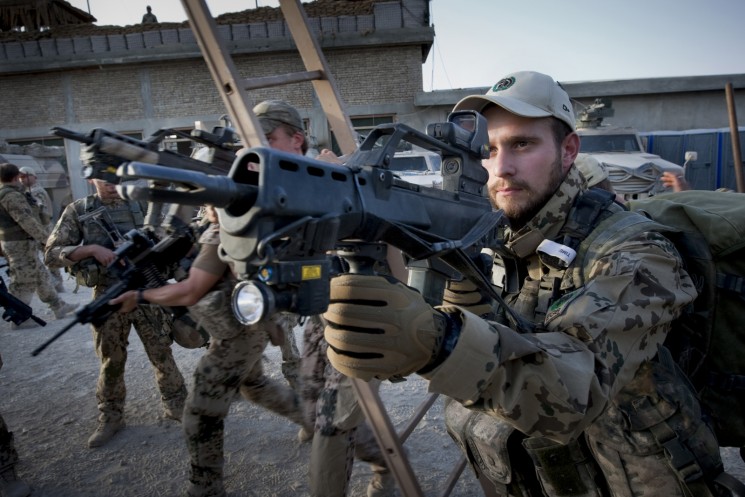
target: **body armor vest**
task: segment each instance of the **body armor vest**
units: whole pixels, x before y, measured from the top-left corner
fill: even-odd
[[[79,218],[83,235],[83,240],[86,245],[97,244],[113,250],[124,241],[124,235],[131,230],[141,228],[144,224],[144,215],[145,209],[136,201],[123,201],[105,206],[97,195],[89,195],[88,197],[75,201],[74,206]],[[86,258],[71,266],[70,270],[75,276],[79,284],[90,287],[101,285],[108,285],[113,283],[106,275],[105,269],[93,258]]]
[[[32,239],[24,229],[20,227],[4,208],[0,208],[0,240],[5,241],[20,241]],[[39,207],[35,200],[28,194],[24,194],[20,187],[12,185],[2,185],[0,188],[0,201],[7,195],[13,192],[17,192],[25,197],[34,216],[39,220]]]

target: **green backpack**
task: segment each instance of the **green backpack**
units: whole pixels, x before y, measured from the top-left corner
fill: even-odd
[[[660,231],[675,244],[699,293],[695,300],[674,323],[665,344],[698,393],[704,410],[709,416],[720,445],[727,447],[745,447],[745,195],[731,192],[682,191],[629,202],[630,211],[617,212],[606,218],[580,243],[576,259],[587,273],[587,253],[600,253],[633,234],[648,230]],[[648,219],[634,215],[634,211],[643,215]]]

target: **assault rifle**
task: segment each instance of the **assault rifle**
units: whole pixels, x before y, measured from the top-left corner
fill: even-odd
[[[479,161],[489,155],[485,118],[474,111],[453,112],[445,123],[429,124],[426,135],[403,124],[382,125],[373,130],[344,167],[261,147],[246,150],[237,157],[227,178],[133,162],[119,168],[118,176],[177,183],[180,191],[119,185],[117,190],[126,198],[193,205],[210,204],[218,207],[221,231],[220,257],[230,262],[234,272],[242,281],[233,292],[233,306],[237,318],[246,324],[255,323],[274,312],[283,310],[305,315],[321,314],[328,306],[333,250],[346,259],[353,272],[369,272],[386,254],[380,242],[395,246],[411,259],[409,267],[415,266],[413,286],[418,287],[431,304],[440,304],[446,280],[460,272],[501,302],[483,273],[464,250],[477,254],[483,247],[496,247],[504,225],[502,212],[493,210],[484,190],[488,175]],[[401,140],[442,154],[443,190],[420,186],[401,180],[388,167]],[[529,325],[505,305],[508,315],[518,329],[529,330]]]
[[[154,164],[159,164],[175,168],[214,174],[225,174],[234,161],[236,136],[233,130],[227,127],[217,128],[211,133],[200,130],[196,130],[189,134],[174,129],[160,129],[146,140],[141,140],[100,128],[94,129],[87,134],[83,134],[59,127],[55,127],[51,130],[55,135],[86,144],[82,154],[84,162],[83,176],[89,179],[96,178],[114,182],[120,181],[116,176],[116,168],[127,161],[139,161]],[[214,151],[210,164],[169,150],[160,150],[162,140],[172,134],[210,147]]]
[[[18,298],[9,293],[4,280],[0,277],[0,305],[4,310],[2,315],[2,319],[13,323],[19,325],[29,319],[31,319],[41,326],[46,326],[47,323],[33,314],[33,309]]]
[[[114,252],[116,256],[115,260],[107,266],[107,273],[113,275],[117,281],[95,300],[77,311],[74,318],[71,322],[32,352],[32,357],[37,355],[78,323],[100,325],[119,309],[120,305],[112,305],[108,302],[129,290],[160,287],[164,285],[177,265],[191,249],[195,241],[191,228],[186,225],[175,227],[172,234],[155,244],[154,236],[145,231],[134,229],[124,235],[124,242]]]

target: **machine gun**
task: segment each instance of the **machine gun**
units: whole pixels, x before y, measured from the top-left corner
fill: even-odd
[[[228,127],[215,128],[212,133],[196,130],[190,134],[171,129],[160,129],[145,141],[96,127],[86,135],[59,127],[55,127],[51,129],[55,135],[85,144],[83,177],[90,179],[96,178],[114,182],[119,182],[116,172],[117,167],[128,161],[136,161],[213,174],[226,174],[234,160],[236,136],[233,130]],[[173,134],[210,147],[214,151],[211,164],[168,150],[160,150],[161,144],[164,138]]]
[[[329,289],[333,258],[328,252],[335,250],[349,262],[352,272],[368,272],[384,253],[380,242],[398,247],[425,274],[416,285],[431,304],[440,304],[446,280],[458,272],[471,279],[498,302],[502,300],[464,249],[477,254],[482,247],[497,246],[503,224],[502,212],[493,210],[485,194],[487,173],[479,161],[488,155],[486,120],[476,112],[466,111],[452,113],[446,123],[429,124],[426,135],[403,124],[383,125],[374,129],[344,167],[260,147],[250,149],[238,156],[227,178],[133,162],[119,169],[118,175],[179,183],[181,191],[119,185],[119,194],[127,198],[194,205],[206,203],[218,207],[221,230],[220,256],[229,262],[241,281],[233,293],[233,308],[239,321],[250,325],[279,310],[306,315],[324,313],[329,303]],[[442,154],[443,190],[425,187],[402,181],[388,167],[396,147],[401,140]],[[509,317],[518,329],[529,330],[530,325],[504,305]]]
[[[183,226],[159,242],[155,243],[152,236],[141,230],[132,230],[124,235],[124,242],[114,252],[117,258],[107,266],[107,272],[114,275],[117,281],[95,300],[77,311],[73,320],[31,353],[34,357],[78,323],[99,325],[107,320],[121,306],[108,304],[110,300],[119,296],[129,290],[160,287],[164,285],[177,264],[191,249],[195,241],[191,227]]]
[[[2,315],[2,319],[13,323],[19,325],[29,319],[31,319],[41,326],[46,326],[47,323],[33,314],[33,309],[16,297],[10,294],[5,283],[4,279],[0,278],[0,305],[4,310]]]

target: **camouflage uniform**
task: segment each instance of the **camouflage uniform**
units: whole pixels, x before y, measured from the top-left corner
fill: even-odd
[[[49,233],[40,221],[38,206],[24,194],[20,184],[3,184],[0,188],[0,243],[8,261],[10,276],[9,292],[25,303],[30,304],[34,291],[38,294],[40,300],[48,305],[57,314],[66,305],[58,296],[48,270],[44,266],[39,257],[39,251],[46,241]]]
[[[370,463],[373,473],[388,474],[387,464],[359,405],[349,378],[340,373],[330,365],[326,353],[328,345],[324,338],[324,325],[320,316],[312,316],[305,321],[304,342],[301,371],[303,404],[306,418],[315,427],[310,462],[310,477],[311,497],[341,497],[346,496],[354,458]]]
[[[232,282],[229,276],[190,309],[190,314],[211,334],[210,346],[195,368],[193,386],[188,395],[183,420],[184,429],[191,460],[191,485],[187,495],[209,497],[224,495],[223,482],[223,463],[224,419],[228,414],[230,405],[239,392],[246,399],[302,425],[304,421],[298,396],[294,390],[265,376],[262,369],[262,354],[269,341],[269,333],[261,326],[243,326],[236,320],[230,307],[229,291]],[[192,265],[214,274],[223,274],[229,269],[218,257],[219,232],[217,225],[213,225],[200,238],[201,252]],[[292,329],[298,320],[296,316],[284,314],[274,320],[279,332],[287,336],[285,343],[295,344]],[[289,365],[283,369],[289,381],[294,382],[298,373]],[[292,344],[282,353],[292,362],[297,362],[297,355],[292,356]]]
[[[93,335],[96,352],[101,361],[96,393],[100,413],[98,421],[117,423],[122,421],[126,393],[124,377],[129,333],[133,324],[142,342],[147,355],[154,369],[157,384],[167,417],[173,417],[171,413],[179,413],[183,406],[186,395],[184,380],[172,355],[170,330],[171,320],[158,306],[144,306],[127,314],[115,313],[100,325],[92,325]],[[80,267],[84,261],[72,262],[67,256],[81,245],[98,244],[114,250],[113,243],[103,228],[92,222],[80,222],[79,217],[92,209],[103,205],[120,233],[125,233],[132,229],[142,227],[144,217],[141,206],[120,200],[103,203],[97,194],[77,200],[66,207],[48,240],[45,255],[45,262],[52,267],[71,266]],[[94,268],[88,282],[93,288],[93,299],[99,298],[115,281],[91,258],[90,267]]]
[[[658,234],[649,232],[630,238],[594,262],[584,286],[574,286],[571,267],[561,282],[561,297],[552,303],[544,300],[553,282],[553,269],[536,256],[536,247],[543,239],[556,240],[577,195],[585,187],[577,170],[573,166],[555,194],[523,229],[506,234],[505,252],[522,264],[528,276],[522,281],[519,293],[505,296],[511,307],[538,326],[536,333],[519,334],[503,324],[486,321],[452,306],[443,309],[462,316],[462,331],[452,354],[435,370],[423,376],[430,378],[430,389],[457,400],[446,405],[447,430],[465,451],[478,474],[492,481],[499,495],[539,496],[544,495],[685,496],[680,480],[689,478],[692,495],[707,495],[702,488],[695,488],[696,471],[711,475],[721,468],[718,447],[709,427],[702,422],[697,400],[659,346],[663,343],[672,320],[696,297],[696,290],[672,244]],[[675,458],[672,465],[665,453]]]
[[[45,189],[38,184],[36,184],[29,189],[29,192],[39,207],[41,221],[47,230],[47,232],[51,232],[53,225],[52,221],[53,215],[53,210],[51,198]],[[48,269],[52,278],[55,288],[59,292],[64,291],[62,271],[61,268]]]

